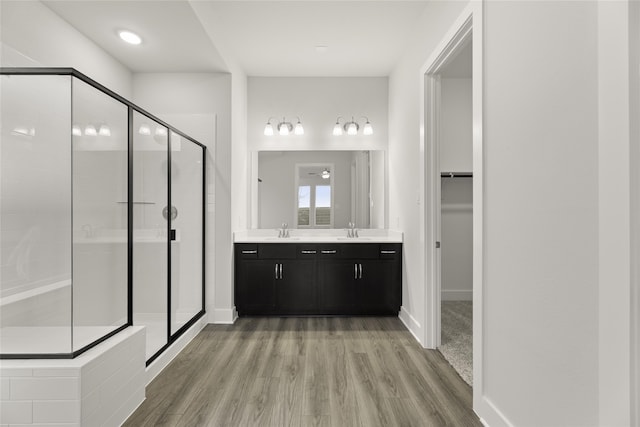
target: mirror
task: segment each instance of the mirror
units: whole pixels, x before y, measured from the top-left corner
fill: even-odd
[[[355,222],[358,228],[384,228],[384,151],[261,151],[254,154],[253,176],[252,219],[257,228],[280,228],[285,221],[291,228],[346,228],[349,222]]]

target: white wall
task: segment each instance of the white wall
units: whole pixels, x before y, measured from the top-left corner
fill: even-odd
[[[473,253],[472,202],[472,178],[442,178],[441,184],[441,295],[443,300],[472,300],[472,277],[473,273],[472,258]],[[473,171],[472,158],[472,82],[470,78],[441,78],[440,142],[439,150],[440,172],[469,172]]]
[[[230,275],[231,264],[230,257],[230,182],[231,132],[231,76],[227,74],[205,73],[182,74],[178,73],[142,73],[134,75],[134,102],[194,138],[208,147],[208,167],[207,241],[206,302],[206,307],[210,322],[214,321],[216,310],[222,308],[227,310],[231,309],[230,290],[231,286]]]
[[[425,316],[425,272],[424,229],[421,220],[422,203],[421,192],[423,185],[421,181],[420,158],[425,154],[421,138],[420,120],[419,111],[420,81],[423,77],[418,72],[449,27],[466,6],[466,2],[433,2],[427,6],[416,28],[410,44],[389,78],[389,127],[388,160],[388,226],[404,231],[402,308],[401,317],[416,337],[422,342],[427,325],[422,322]]]
[[[632,22],[628,2],[598,2],[598,51],[599,143],[598,147],[599,169],[599,336],[599,425],[631,425],[631,402],[629,397],[631,388],[631,341],[631,277],[630,176],[630,161],[631,150],[630,139],[631,121],[638,122],[638,116],[630,116],[630,72],[637,72],[630,69],[630,25],[639,26],[638,21]],[[636,167],[640,166],[637,157],[632,164]],[[635,49],[639,48],[636,40]]]
[[[631,425],[640,425],[640,270],[640,265],[637,261],[640,257],[640,194],[640,166],[637,162],[640,158],[640,120],[629,119],[630,124],[631,176],[631,253],[631,290],[632,294],[631,303],[631,370]],[[630,118],[640,117],[640,2],[630,2],[629,27],[630,35],[629,40],[630,106]]]
[[[473,407],[492,425],[629,425],[629,267],[628,178],[629,140],[623,131],[628,128],[628,100],[625,22],[630,18],[623,10],[626,2],[605,5],[594,2],[489,2],[484,2],[484,174],[483,383]],[[420,153],[417,100],[420,76],[415,74],[427,57],[453,21],[464,4],[436,3],[429,5],[416,36],[421,49],[411,47],[390,76],[390,220],[409,230],[420,230],[414,193],[401,191],[419,171],[417,159]],[[418,324],[424,313],[421,279],[421,241],[406,232],[403,317],[419,338],[425,325]]]
[[[472,178],[442,178],[441,193],[441,294],[442,300],[472,300],[473,252],[472,195]]]
[[[1,1],[0,6],[0,36],[1,44],[0,61],[3,67],[73,67],[126,98],[131,98],[131,72],[119,62],[63,20],[39,1]]]
[[[440,170],[444,172],[471,172],[473,168],[472,162],[472,87],[470,78],[441,78],[441,85],[440,160]]]
[[[247,133],[248,150],[318,150],[322,149],[341,150],[383,150],[387,148],[388,82],[387,77],[249,77],[248,82]],[[295,124],[299,115],[305,132],[302,136],[290,135],[282,138],[277,133],[270,137],[263,135],[264,128],[269,117],[276,117],[271,122],[277,124],[283,117]],[[353,116],[360,125],[360,133],[356,136],[332,136],[332,130],[338,116],[349,119]],[[362,136],[362,127],[365,121],[360,116],[368,116],[375,133],[369,136]]]
[[[593,3],[488,2],[485,8],[485,107],[484,111],[485,191],[484,314],[485,394],[513,425],[595,425],[598,421],[598,184],[597,4]],[[550,61],[559,65],[554,67],[540,67]],[[532,406],[545,409],[532,412]]]
[[[232,130],[232,144],[229,161],[231,178],[229,199],[217,197],[218,203],[224,203],[229,200],[231,207],[231,215],[228,220],[228,227],[224,233],[222,239],[216,242],[226,251],[223,257],[218,258],[219,262],[225,262],[224,266],[218,265],[225,270],[218,272],[217,280],[222,281],[217,283],[225,283],[224,292],[219,300],[221,305],[216,309],[218,313],[217,318],[224,322],[234,321],[237,316],[234,303],[233,270],[233,243],[232,230],[242,230],[248,227],[250,215],[250,194],[249,178],[250,172],[248,166],[249,152],[247,146],[247,117],[248,103],[247,98],[248,88],[246,74],[238,67],[232,64],[232,88],[231,92]],[[231,218],[235,219],[234,223]]]

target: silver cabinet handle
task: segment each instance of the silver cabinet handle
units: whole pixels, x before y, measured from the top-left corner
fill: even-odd
[[[358,277],[358,265],[354,263],[354,279],[357,279]]]
[[[315,250],[302,250],[301,253],[304,254],[315,254],[318,252]]]
[[[280,279],[284,278],[283,277],[283,264],[280,264]]]
[[[322,250],[321,253],[324,254],[334,254],[338,252],[335,250]]]
[[[242,254],[257,254],[257,250],[242,250]]]
[[[278,264],[275,264],[275,269],[274,276],[275,274],[275,279],[278,279]]]
[[[360,279],[362,279],[362,273],[363,271],[362,264],[359,264],[360,268],[359,280]]]
[[[380,253],[383,254],[394,254],[397,252],[394,250],[381,250]]]

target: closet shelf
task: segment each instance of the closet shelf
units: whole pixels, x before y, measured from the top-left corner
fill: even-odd
[[[471,178],[473,177],[473,173],[469,172],[441,172],[441,177],[444,178]]]

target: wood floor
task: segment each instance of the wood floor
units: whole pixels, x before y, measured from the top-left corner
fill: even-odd
[[[233,325],[208,325],[147,388],[145,401],[124,425],[131,426],[442,426],[482,426],[472,409],[472,390],[458,375],[438,351],[423,350],[397,317],[310,318],[241,318]]]

